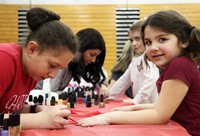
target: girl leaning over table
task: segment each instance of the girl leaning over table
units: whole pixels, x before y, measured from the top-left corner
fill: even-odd
[[[87,81],[85,82],[90,83],[95,86],[100,84],[100,88],[99,86],[100,91],[102,91],[106,88],[107,84],[107,80],[104,72],[103,71],[103,66],[105,58],[106,50],[105,42],[103,37],[101,33],[97,30],[93,28],[86,28],[82,29],[76,33],[76,37],[78,38],[80,43],[79,50],[75,57],[73,59],[69,64],[68,66],[58,71],[58,73],[55,78],[51,79],[50,80],[50,88],[52,92],[56,92],[59,93],[60,91],[64,91],[64,90],[70,82],[72,80],[76,81],[80,86],[82,80]],[[35,88],[36,89],[40,89],[42,90],[43,85],[43,81],[39,81]]]
[[[27,18],[28,25],[31,31],[26,40],[24,45],[20,45],[12,43],[0,43],[0,61],[1,65],[0,70],[0,112],[5,114],[9,113],[9,114],[17,111],[21,113],[21,121],[22,129],[43,128],[62,128],[69,123],[64,117],[69,117],[70,111],[66,109],[66,106],[58,105],[60,106],[34,106],[24,105],[29,93],[35,86],[38,81],[47,78],[54,78],[58,70],[65,67],[72,60],[78,49],[78,41],[69,27],[60,21],[60,16],[52,11],[45,9],[36,7],[29,10],[26,16]]]

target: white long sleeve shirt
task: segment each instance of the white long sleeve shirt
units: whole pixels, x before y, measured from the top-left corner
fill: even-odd
[[[133,58],[133,59],[128,68],[125,72],[117,81],[111,88],[109,91],[109,95],[108,99],[116,99],[123,94],[124,94],[125,90],[131,86],[132,85],[133,102],[134,104],[149,103],[154,103],[158,95],[156,84],[156,82],[159,76],[159,70],[154,63],[146,59],[146,63],[145,60],[145,53],[142,54],[142,55],[136,58]]]

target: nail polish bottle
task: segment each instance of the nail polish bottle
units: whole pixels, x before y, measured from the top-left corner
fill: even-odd
[[[68,96],[70,96],[72,91],[70,90],[72,90],[71,87],[69,87],[67,92],[68,94]]]
[[[67,105],[68,100],[67,99],[67,92],[63,92],[62,97],[62,103],[63,105]]]
[[[94,103],[95,105],[99,105],[99,95],[97,94],[95,94],[94,99]]]
[[[38,97],[38,105],[43,105],[43,97],[44,96],[40,95]]]
[[[9,134],[9,118],[5,118],[3,121],[3,128],[1,132],[1,136],[8,136]]]
[[[33,101],[34,105],[38,105],[38,100],[37,96],[34,96]]]
[[[49,94],[47,93],[45,93],[45,105],[50,105],[50,101]]]
[[[83,103],[82,92],[80,91],[78,91],[77,102],[78,104],[82,104]]]
[[[69,97],[69,100],[70,108],[76,108],[74,107],[75,99],[74,101],[75,98],[76,97],[71,94]]]
[[[86,98],[87,100],[86,96],[86,92],[84,91],[82,95],[82,99],[83,103],[86,103]]]
[[[101,93],[99,103],[99,108],[104,108],[105,106],[103,93],[102,95]]]
[[[33,100],[33,95],[29,95],[28,100],[28,104],[30,105],[34,105]]]
[[[58,103],[58,105],[62,105],[62,93],[58,95],[57,105]]]
[[[76,103],[77,102],[76,98],[77,100],[76,92],[74,90],[72,93],[73,98],[73,102]]]
[[[51,97],[51,89],[50,82],[50,78],[46,78],[48,79],[44,79],[43,82],[42,90],[44,94],[47,93],[49,94],[49,97]]]
[[[9,115],[9,136],[20,136],[20,114],[17,112],[15,112]]]
[[[4,117],[4,113],[0,113],[0,136],[1,136],[3,125]]]
[[[55,96],[52,96],[50,101],[50,105],[53,106],[55,105],[56,101]]]
[[[86,107],[91,107],[92,105],[91,96],[89,95],[87,95],[86,100]]]

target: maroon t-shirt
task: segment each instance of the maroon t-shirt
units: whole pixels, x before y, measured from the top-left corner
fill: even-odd
[[[35,81],[30,77],[26,75],[23,69],[22,58],[22,47],[16,44],[12,44],[2,43],[0,45],[0,112],[9,112],[18,111],[22,109],[25,101],[27,99],[29,92],[33,89],[36,84],[36,81]]]
[[[181,124],[191,135],[196,136],[200,136],[200,73],[196,64],[188,58],[186,57],[179,57],[175,59],[165,68],[165,69],[159,78],[157,82],[158,91],[160,92],[163,81],[171,79],[179,79],[183,81],[189,88],[189,89],[185,97],[178,108],[175,112],[171,118],[173,120]]]

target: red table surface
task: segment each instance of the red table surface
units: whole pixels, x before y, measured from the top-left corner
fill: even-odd
[[[55,129],[51,130],[45,129],[40,129],[22,130],[21,135],[22,136],[47,136],[45,135],[52,136],[123,136],[121,135],[130,136],[189,136],[188,132],[180,125],[179,124],[175,122],[170,120],[164,125],[106,125],[100,126],[86,127],[76,126],[74,122],[70,120],[68,125],[66,125],[64,129]],[[94,115],[100,114],[106,112],[115,107],[126,106],[127,104],[122,102],[121,100],[116,100],[114,101],[109,101],[105,104],[105,108],[99,108],[98,106],[94,105],[93,104],[91,108],[86,108],[86,104],[75,104],[75,108],[74,109],[70,109],[72,113],[70,117],[76,120]]]

